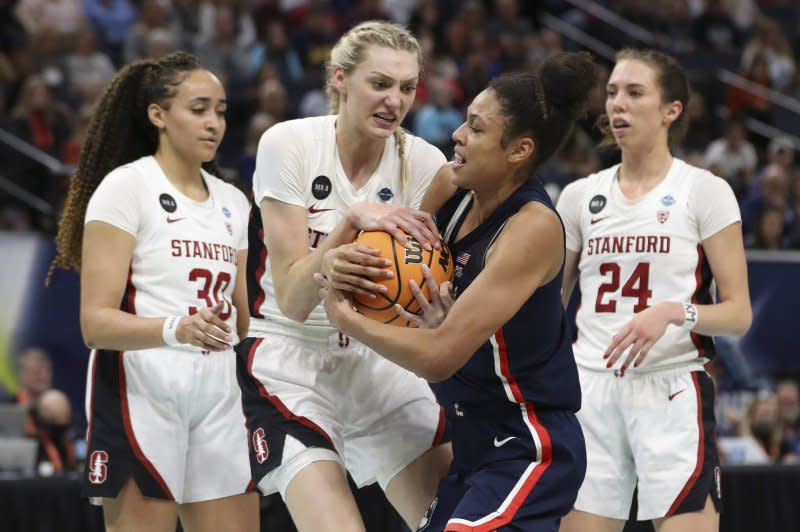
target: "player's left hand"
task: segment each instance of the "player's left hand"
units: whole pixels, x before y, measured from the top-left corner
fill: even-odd
[[[319,295],[325,311],[332,326],[343,332],[344,320],[350,314],[356,314],[351,300],[341,291],[333,287],[328,279],[319,273],[314,273],[314,279],[319,287]]]
[[[428,301],[414,279],[409,280],[409,286],[421,309],[421,314],[413,314],[407,311],[399,304],[394,305],[396,312],[403,318],[420,328],[436,328],[441,324],[454,302],[452,291],[452,284],[448,281],[438,285],[427,265],[423,264],[422,268],[424,283],[428,288],[432,300]]]
[[[628,353],[620,366],[620,370],[623,374],[629,366],[637,367],[642,364],[653,345],[662,337],[673,318],[675,302],[666,301],[659,303],[636,314],[618,333],[613,336],[611,341],[604,353],[603,358],[607,360],[607,368],[612,368],[627,350]]]

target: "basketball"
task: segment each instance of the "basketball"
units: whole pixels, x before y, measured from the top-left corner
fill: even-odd
[[[358,294],[354,294],[354,304],[360,313],[380,322],[400,326],[414,326],[411,322],[400,317],[393,307],[396,302],[411,313],[418,314],[421,309],[410,288],[409,281],[414,279],[425,297],[430,301],[429,287],[425,284],[421,266],[424,264],[428,266],[437,284],[452,280],[454,269],[453,261],[450,252],[443,243],[441,249],[425,250],[422,245],[412,237],[408,236],[411,246],[407,248],[393,238],[391,234],[381,231],[364,231],[356,238],[357,242],[381,251],[381,256],[391,261],[389,268],[393,268],[394,276],[388,279],[370,279],[376,283],[387,287],[386,294],[377,294],[376,299]]]

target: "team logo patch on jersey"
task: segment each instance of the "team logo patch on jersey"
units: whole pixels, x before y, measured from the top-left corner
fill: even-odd
[[[177,207],[177,203],[175,199],[170,195],[166,193],[164,193],[159,196],[159,200],[160,204],[164,210],[168,213],[172,213],[176,211]]]
[[[252,437],[253,450],[255,454],[255,457],[259,464],[263,464],[267,459],[269,455],[269,449],[265,437],[265,433],[264,429],[259,427],[253,432]]]
[[[230,236],[231,235],[232,237],[232,225],[231,223],[226,221],[225,224],[226,229]]]
[[[391,200],[394,194],[393,194],[392,190],[387,187],[383,187],[380,191],[377,192],[378,197],[384,202],[387,202]]]
[[[663,205],[668,207],[674,205],[676,201],[673,196],[672,196],[668,194],[661,198],[661,202]]]
[[[659,209],[657,213],[657,218],[660,223],[663,224],[668,220],[669,216],[669,211],[665,209]]]
[[[315,177],[312,183],[311,190],[313,195],[316,199],[321,200],[327,198],[330,194],[332,190],[332,184],[330,180],[327,176],[322,175]]]
[[[88,476],[89,481],[93,484],[101,484],[105,482],[107,478],[107,469],[108,455],[106,451],[100,450],[95,450],[90,456],[88,464],[89,469]]]
[[[606,197],[600,194],[598,194],[591,199],[589,203],[589,209],[592,214],[596,214],[603,210],[606,205],[607,201]]]
[[[222,208],[222,212],[223,214],[226,218],[230,218],[231,216],[231,212],[228,208],[223,206]]]

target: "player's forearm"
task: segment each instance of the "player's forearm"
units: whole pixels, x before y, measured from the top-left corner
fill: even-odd
[[[749,301],[730,300],[708,305],[697,305],[697,324],[693,330],[699,334],[710,336],[739,336],[744,334],[749,330],[752,320],[752,311]]]
[[[81,311],[81,329],[84,342],[91,349],[126,350],[138,350],[164,346],[165,342],[162,335],[162,328],[166,317],[148,318],[137,316],[121,310],[109,308],[89,310]]]
[[[446,345],[445,338],[439,329],[410,329],[379,323],[357,313],[352,313],[339,322],[342,332],[356,339],[385,358],[425,379],[429,382],[439,382],[451,376],[461,366],[452,362],[456,359]]]
[[[313,274],[321,271],[322,260],[326,252],[339,246],[352,242],[358,234],[358,230],[352,220],[347,215],[318,246],[307,255],[291,264],[285,277],[275,289],[279,308],[287,318],[303,323],[316,306],[320,303],[319,288],[313,279]]]

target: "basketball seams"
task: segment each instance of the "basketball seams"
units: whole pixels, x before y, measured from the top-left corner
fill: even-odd
[[[440,283],[451,280],[454,272],[454,263],[452,255],[447,253],[447,263],[443,268],[439,263],[442,257],[439,250],[426,250],[420,246],[410,251],[390,234],[384,231],[363,231],[358,238],[359,243],[381,250],[381,256],[391,259],[395,277],[387,279],[373,280],[387,287],[387,294],[379,293],[374,300],[358,294],[353,296],[354,304],[363,315],[380,322],[399,326],[414,327],[413,323],[401,317],[393,308],[395,304],[399,304],[409,312],[419,315],[422,309],[411,291],[409,283],[410,279],[415,279],[425,298],[430,299],[430,290],[426,284],[421,265],[426,264],[435,279]],[[415,259],[410,259],[413,253]]]

